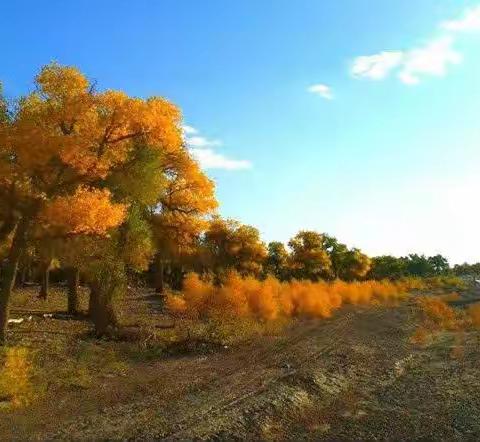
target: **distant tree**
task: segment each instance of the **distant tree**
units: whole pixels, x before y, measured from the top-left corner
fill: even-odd
[[[350,249],[344,244],[339,242],[336,238],[323,233],[323,247],[330,258],[333,278],[337,278],[349,281],[364,278],[370,269],[371,262],[369,257],[356,248]]]
[[[327,234],[322,234],[322,247],[328,255],[330,259],[331,263],[331,272],[334,279],[338,278],[342,278],[342,275],[347,271],[346,267],[347,263],[346,261],[346,257],[348,253],[348,248],[345,244],[341,243],[334,237]]]
[[[411,254],[404,258],[406,262],[406,271],[409,276],[423,277],[432,276],[435,274],[435,269],[433,263],[425,255]]]
[[[438,254],[434,256],[428,257],[428,261],[432,267],[433,271],[435,275],[440,275],[446,273],[450,270],[450,266],[447,259],[441,255],[439,254]]]
[[[453,271],[455,275],[462,276],[467,275],[476,277],[480,276],[480,263],[468,264],[469,263],[465,263],[461,264],[457,264],[453,267]]]
[[[382,256],[373,257],[371,261],[371,267],[367,277],[378,280],[387,279],[397,279],[407,275],[406,260],[407,259],[399,258],[389,255],[384,255]]]
[[[260,238],[259,231],[254,227],[242,224],[234,220],[226,220],[219,217],[214,217],[210,223],[208,228],[204,236],[203,243],[207,251],[211,267],[217,275],[221,275],[230,269],[234,269],[244,276],[248,275],[259,276],[261,273],[263,263],[267,254],[265,245]]]
[[[268,254],[265,261],[265,272],[274,275],[277,279],[282,280],[288,279],[289,276],[288,271],[288,263],[289,255],[283,243],[274,241],[268,244]]]
[[[322,234],[314,231],[300,231],[297,235],[290,240],[288,244],[292,251],[290,255],[289,263],[292,276],[297,279],[308,279],[314,281],[318,281],[322,279],[328,279],[332,277],[332,262],[327,252],[324,248],[324,238]]]
[[[371,267],[371,259],[366,255],[358,249],[354,248],[349,250],[345,253],[342,256],[339,278],[347,281],[360,280],[365,278],[369,271]]]

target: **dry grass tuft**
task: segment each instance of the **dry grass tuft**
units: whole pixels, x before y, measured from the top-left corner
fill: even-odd
[[[3,352],[3,366],[0,373],[0,395],[5,407],[9,408],[11,407],[16,408],[28,405],[34,398],[34,393],[30,378],[32,369],[29,352],[26,348],[20,347],[8,347]]]
[[[471,324],[474,328],[476,328],[480,329],[480,303],[476,303],[476,304],[471,305],[468,309],[467,313],[470,320]]]

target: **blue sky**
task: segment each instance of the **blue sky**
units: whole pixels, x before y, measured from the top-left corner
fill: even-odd
[[[86,1],[68,2],[52,0],[40,3],[19,0],[2,5],[0,27],[3,45],[0,78],[9,97],[27,93],[40,66],[52,60],[77,66],[103,88],[119,88],[135,96],[163,95],[182,107],[192,148],[216,182],[223,215],[257,226],[266,240],[287,240],[301,229],[323,230],[371,254],[442,253],[453,262],[480,261],[479,215],[480,105],[480,2],[456,0],[295,0],[228,0]]]

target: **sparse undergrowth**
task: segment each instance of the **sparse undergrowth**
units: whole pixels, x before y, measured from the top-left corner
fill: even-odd
[[[208,296],[219,295],[220,290],[194,276],[188,276],[184,298],[172,294],[169,299],[181,299],[185,304],[190,302],[190,311],[178,312],[175,320],[163,314],[160,299],[133,292],[125,301],[129,315],[125,317],[124,327],[114,340],[97,340],[90,335],[88,322],[80,319],[66,321],[39,317],[15,327],[13,344],[2,356],[3,366],[1,392],[4,408],[23,407],[47,395],[95,389],[100,380],[121,377],[126,378],[133,375],[138,364],[146,364],[167,358],[187,354],[208,354],[224,350],[262,335],[279,336],[301,316],[314,316],[327,317],[343,304],[379,305],[398,301],[415,283],[405,281],[401,284],[366,283],[350,284],[343,283],[325,284],[299,283],[281,284],[274,280],[267,280],[262,287],[260,282],[235,277],[223,287],[222,295],[231,303],[208,304]],[[458,295],[449,295],[418,297],[424,321],[412,340],[422,341],[439,330],[480,326],[480,304],[471,306],[465,314],[460,314],[444,301],[457,299]],[[26,312],[33,306],[34,310],[41,306],[53,311],[61,310],[65,301],[65,294],[62,288],[54,288],[46,306],[37,300],[35,290],[24,290],[15,295],[14,304]],[[269,299],[274,302],[273,307],[260,303]],[[278,296],[286,296],[289,302],[279,302]],[[244,314],[231,314],[239,309],[243,308]],[[218,305],[222,306],[224,314],[219,314]],[[291,316],[284,314],[287,305]],[[311,296],[316,296],[317,302],[311,302]],[[329,302],[320,306],[319,300]],[[239,299],[246,303],[238,304]]]
[[[416,299],[416,303],[419,309],[420,315],[420,323],[411,338],[412,343],[424,346],[431,342],[437,334],[444,331],[464,333],[476,329],[480,329],[480,303],[472,304],[465,310],[452,307],[447,303],[457,301],[460,297],[458,293],[454,293],[437,296],[421,296]]]
[[[0,374],[0,403],[2,408],[15,408],[28,405],[34,398],[35,394],[33,385],[31,381],[32,368],[31,363],[31,356],[27,348],[21,347],[6,347],[2,349],[1,359],[2,361],[2,368]]]

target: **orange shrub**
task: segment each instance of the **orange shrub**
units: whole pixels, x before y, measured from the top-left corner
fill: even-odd
[[[227,276],[224,285],[213,291],[210,300],[211,311],[214,316],[225,316],[244,317],[249,315],[249,310],[248,301],[246,296],[245,281],[237,272],[230,272]]]
[[[203,281],[198,275],[191,273],[185,278],[183,296],[173,295],[168,295],[166,304],[168,309],[175,314],[181,314],[189,318],[250,318],[263,321],[270,321],[282,317],[304,316],[326,318],[330,317],[334,311],[344,304],[366,304],[383,302],[402,298],[406,294],[397,285],[388,281],[372,281],[347,283],[339,280],[331,283],[321,282],[301,281],[281,282],[270,276],[265,281],[261,281],[251,277],[243,278],[236,272],[232,272],[226,275],[222,285],[216,286],[209,281]]]
[[[187,305],[185,299],[177,295],[168,295],[166,299],[166,307],[170,312],[176,316],[183,315],[187,312],[187,307],[191,307]]]
[[[473,326],[477,328],[480,328],[480,303],[476,303],[476,304],[470,306],[468,310],[468,314],[470,319]]]
[[[245,284],[245,289],[249,308],[254,317],[267,320],[272,320],[277,318],[280,310],[279,295],[280,289],[280,285],[279,281],[272,277],[268,277],[265,281],[261,282],[253,278],[248,278],[244,280]]]
[[[453,329],[457,327],[458,323],[458,318],[455,309],[451,307],[444,301],[438,297],[430,296],[423,296],[417,300],[422,312],[427,320],[434,325],[443,329]]]
[[[201,280],[198,274],[194,273],[187,274],[183,284],[184,288],[184,300],[186,305],[188,305],[189,315],[193,317],[198,317],[204,315],[209,309],[209,303],[211,300],[213,288],[211,282]]]

